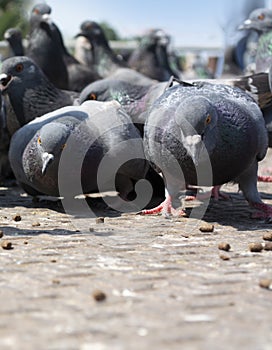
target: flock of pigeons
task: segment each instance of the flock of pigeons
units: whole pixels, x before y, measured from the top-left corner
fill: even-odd
[[[271,89],[272,33],[272,10],[256,9],[239,29],[253,29],[259,32],[260,49],[256,57],[256,74],[228,80],[213,80],[181,81],[181,72],[172,65],[168,53],[169,38],[163,30],[152,30],[145,35],[138,47],[126,61],[112,50],[101,27],[94,21],[84,21],[77,36],[80,44],[74,55],[67,50],[61,32],[50,17],[51,9],[46,3],[34,5],[31,14],[27,48],[23,45],[21,33],[15,27],[6,31],[5,38],[9,43],[14,55],[2,61],[0,79],[0,117],[0,173],[2,178],[13,176],[28,194],[73,197],[77,195],[116,190],[122,200],[123,209],[142,210],[142,214],[162,213],[166,215],[182,215],[182,210],[174,209],[180,206],[180,201],[176,202],[182,190],[196,186],[212,186],[214,196],[220,196],[220,186],[231,181],[237,183],[249,204],[258,210],[255,217],[272,219],[272,207],[262,201],[257,188],[257,181],[265,179],[258,175],[258,162],[265,157],[268,147],[272,147],[271,111],[272,101]],[[162,201],[156,208],[148,208],[152,191],[154,196]]]

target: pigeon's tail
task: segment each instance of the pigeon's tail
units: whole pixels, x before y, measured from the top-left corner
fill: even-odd
[[[269,74],[265,72],[260,72],[262,73],[257,73],[250,75],[233,79],[233,86],[238,87],[247,92],[251,95],[258,104],[261,109],[266,108],[272,106],[272,95],[269,82]]]

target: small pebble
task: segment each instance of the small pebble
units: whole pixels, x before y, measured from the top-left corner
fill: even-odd
[[[106,295],[103,291],[99,290],[95,290],[92,295],[93,295],[93,297],[96,301],[101,302],[99,301],[104,301],[106,299]]]
[[[32,225],[32,227],[36,227],[40,226],[40,223],[38,222],[33,222]]]
[[[272,289],[272,280],[270,279],[261,279],[259,282],[259,286],[263,288],[270,289]]]
[[[266,242],[264,245],[264,250],[268,251],[272,251],[272,242]]]
[[[52,282],[54,284],[60,284],[60,280],[57,279],[53,279]]]
[[[214,225],[212,224],[205,224],[201,226],[200,225],[199,230],[202,232],[213,232],[214,230]]]
[[[28,241],[24,241],[24,244],[27,245],[28,243]]]
[[[266,232],[268,233],[264,233],[263,238],[263,240],[272,241],[272,232]]]
[[[12,242],[5,240],[1,242],[1,247],[6,250],[10,250],[13,249]]]
[[[248,245],[250,251],[253,252],[261,252],[263,250],[263,246],[262,243],[250,243],[249,246]]]
[[[18,222],[19,220],[20,222],[22,218],[21,217],[19,214],[15,214],[12,218],[13,220]]]
[[[218,249],[226,251],[229,251],[231,248],[230,244],[225,242],[222,242],[218,244]]]
[[[99,224],[100,223],[104,223],[104,217],[97,217],[96,219],[96,223]]]
[[[94,232],[94,228],[92,227],[90,227],[89,230],[90,232]]]
[[[230,260],[230,257],[226,255],[222,254],[220,254],[220,259],[224,260],[225,261]]]
[[[0,237],[1,239],[4,235],[4,233],[1,229],[0,231]]]

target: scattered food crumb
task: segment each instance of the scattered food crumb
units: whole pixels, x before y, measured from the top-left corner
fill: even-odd
[[[229,251],[231,248],[230,244],[225,242],[222,242],[218,244],[218,249],[226,251]]]
[[[32,227],[36,227],[40,226],[40,223],[38,222],[33,222],[32,225]]]
[[[5,240],[1,242],[1,247],[6,250],[10,250],[13,249],[12,242]]]
[[[263,288],[270,289],[272,289],[272,280],[270,279],[261,279],[259,282],[259,286]]]
[[[28,241],[24,241],[24,244],[27,245],[28,243]]]
[[[104,301],[106,299],[106,295],[103,291],[99,290],[95,290],[92,295],[93,295],[93,297],[95,300],[101,302],[99,301]]]
[[[15,221],[21,221],[22,217],[21,219],[21,215],[17,214],[16,214],[11,218]]]
[[[58,279],[53,279],[52,282],[54,284],[60,284],[60,280]]]
[[[202,224],[204,225],[200,226],[199,230],[202,232],[213,232],[214,230],[214,225],[212,224]]]
[[[52,264],[53,263],[56,263],[58,261],[55,259],[51,259]]]
[[[90,227],[89,230],[90,232],[94,232],[94,228],[92,227]]]
[[[272,251],[272,242],[266,242],[264,245],[264,250],[268,251]]]
[[[4,235],[3,231],[1,229],[0,231],[0,237],[1,239]]]
[[[268,241],[272,241],[272,232],[266,232],[268,233],[264,233],[263,238],[263,239]]]
[[[262,243],[250,243],[249,246],[248,245],[250,251],[253,252],[261,252],[263,250],[263,246]]]
[[[225,260],[225,261],[230,260],[230,257],[224,254],[220,254],[220,259]]]
[[[97,217],[96,220],[97,225],[99,223],[104,223],[104,217]]]

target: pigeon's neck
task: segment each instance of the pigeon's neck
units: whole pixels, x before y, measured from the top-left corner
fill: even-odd
[[[272,30],[270,31],[262,34],[259,38],[258,42],[258,46],[256,56],[256,72],[263,71],[267,71],[269,68],[272,62]]]
[[[93,60],[93,62],[96,67],[98,74],[102,77],[106,77],[113,73],[116,69],[120,68],[120,64],[115,54],[112,50],[108,45],[103,45],[99,44],[95,43],[97,44],[92,44]]]

